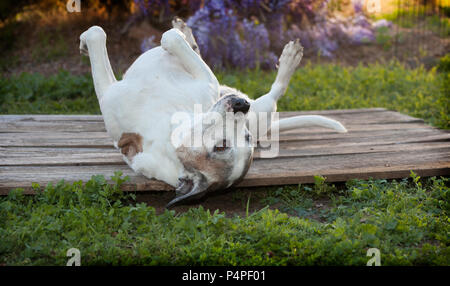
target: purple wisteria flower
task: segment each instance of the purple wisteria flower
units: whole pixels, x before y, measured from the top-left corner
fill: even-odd
[[[306,50],[315,51],[326,57],[332,57],[341,44],[363,44],[375,40],[374,32],[375,26],[368,20],[363,11],[363,0],[352,0],[354,16],[346,19],[336,19],[330,16],[328,9],[329,0],[183,0],[134,0],[138,7],[144,11],[149,18],[153,15],[148,11],[164,7],[163,11],[169,11],[170,5],[184,3],[192,13],[186,22],[191,28],[195,37],[203,58],[214,69],[231,67],[248,68],[274,68],[280,54],[287,41],[299,38]],[[141,50],[147,50],[153,47],[155,38],[149,38],[142,41]],[[380,26],[386,24],[380,22]]]
[[[157,46],[158,46],[158,44],[154,42],[155,38],[154,34],[149,37],[144,39],[141,44],[140,47],[142,53],[143,53]]]
[[[363,12],[363,7],[364,3],[363,0],[353,0],[352,3],[354,11],[357,14],[359,14]]]

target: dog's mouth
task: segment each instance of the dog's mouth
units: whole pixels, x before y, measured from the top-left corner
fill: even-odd
[[[205,195],[210,192],[216,191],[222,189],[226,187],[226,182],[216,182],[209,185],[205,176],[200,173],[196,173],[192,178],[186,176],[179,179],[178,185],[176,189],[176,197],[167,204],[165,208],[170,208],[179,205],[188,203],[199,200]]]
[[[188,203],[186,202],[197,200],[204,196],[208,191],[206,179],[203,175],[199,174],[199,175],[193,178],[185,177],[179,178],[179,182],[176,191],[176,197],[167,204],[165,208],[169,208],[181,204]]]

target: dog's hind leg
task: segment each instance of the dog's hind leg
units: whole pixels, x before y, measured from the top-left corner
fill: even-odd
[[[162,48],[179,59],[184,68],[196,79],[201,80],[214,85],[213,88],[218,91],[218,82],[215,76],[211,70],[208,66],[202,59],[199,54],[196,53],[185,39],[185,35],[181,31],[176,28],[174,28],[162,34],[161,44]]]
[[[176,17],[172,20],[172,24],[173,28],[177,28],[178,29],[184,34],[186,38],[185,38],[191,47],[197,54],[201,56],[199,47],[194,37],[191,29],[181,18],[177,17]]]

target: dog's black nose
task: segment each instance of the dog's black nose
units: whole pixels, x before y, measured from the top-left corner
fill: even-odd
[[[231,106],[233,110],[234,113],[241,112],[245,114],[246,113],[247,113],[250,107],[250,103],[246,100],[242,98],[232,98],[231,101]]]

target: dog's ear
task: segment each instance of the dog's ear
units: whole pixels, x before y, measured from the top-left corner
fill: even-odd
[[[166,205],[166,209],[176,205],[180,203],[186,203],[186,202],[199,199],[204,196],[207,192],[207,182],[205,177],[201,174],[197,174],[193,179],[187,178],[188,177],[179,178],[179,182],[176,191],[176,197]]]
[[[143,139],[141,135],[137,133],[123,133],[118,143],[118,147],[121,148],[121,153],[124,155],[131,161],[137,153],[143,152]]]

